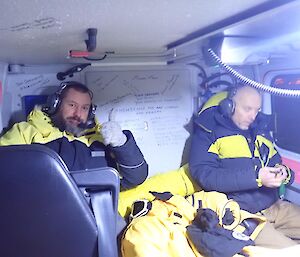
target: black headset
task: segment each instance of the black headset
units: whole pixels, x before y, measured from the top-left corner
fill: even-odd
[[[87,90],[92,100],[93,98],[93,94],[85,85],[75,81],[69,81],[67,82],[62,82],[60,85],[59,89],[53,94],[48,96],[46,106],[43,110],[50,115],[51,115],[55,114],[58,110],[61,103],[62,99],[61,97],[64,91],[69,87],[74,87],[74,89],[78,88],[82,88],[83,90]],[[94,123],[95,114],[96,114],[97,105],[96,105],[92,103],[90,107],[88,116],[87,120],[87,124]]]
[[[220,102],[218,107],[220,112],[224,117],[231,118],[234,113],[235,109],[235,102],[233,101],[233,97],[236,95],[238,86],[235,86],[229,89],[227,97]]]

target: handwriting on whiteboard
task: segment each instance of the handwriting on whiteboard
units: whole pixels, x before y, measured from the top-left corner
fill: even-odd
[[[50,82],[50,79],[42,75],[38,75],[33,77],[27,78],[22,78],[18,81],[15,82],[16,87],[21,91],[24,90],[34,87],[40,87],[46,85]]]
[[[94,102],[98,107],[96,115],[100,122],[106,121],[108,112],[113,108],[116,113],[116,119],[120,124],[123,129],[129,129],[133,134],[149,165],[149,174],[152,175],[159,171],[170,170],[179,167],[184,147],[189,134],[185,127],[192,115],[192,102],[191,81],[190,72],[186,69],[181,70],[175,69],[167,69],[165,70],[153,70],[105,71],[96,71],[86,72],[86,79],[88,87],[94,92]],[[160,160],[164,160],[163,164]]]

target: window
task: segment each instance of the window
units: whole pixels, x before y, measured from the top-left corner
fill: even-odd
[[[274,134],[274,138],[276,143],[280,148],[291,151],[296,153],[300,153],[300,98],[276,96],[272,95],[272,112],[274,115],[275,121]],[[287,74],[283,75],[279,75],[272,79],[271,85],[274,87],[289,89],[300,89],[300,74]]]

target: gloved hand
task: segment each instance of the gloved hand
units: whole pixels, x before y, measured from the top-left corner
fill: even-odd
[[[120,125],[115,121],[114,120],[113,115],[113,111],[111,111],[109,115],[109,121],[102,124],[101,132],[103,139],[103,143],[106,145],[110,145],[114,147],[121,146],[125,144],[127,140],[127,138],[125,134],[123,132]]]

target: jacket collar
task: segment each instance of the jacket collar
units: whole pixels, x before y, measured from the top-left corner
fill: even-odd
[[[27,122],[31,124],[33,126],[45,137],[50,135],[50,133],[60,134],[63,135],[67,133],[65,131],[61,131],[56,127],[55,127],[49,115],[48,116],[45,112],[41,111],[39,107],[37,107],[28,115],[27,120]],[[95,126],[92,128],[86,129],[84,135],[77,138],[79,139],[86,136],[93,135],[100,130],[101,125],[99,124],[97,120],[95,122]]]
[[[219,125],[228,129],[244,134],[243,132],[246,132],[237,127],[231,119],[223,116],[218,110],[218,106],[212,106],[199,114],[195,119],[195,124],[199,126],[203,129],[208,132],[211,132]],[[270,130],[269,121],[269,115],[263,114],[264,113],[259,113],[255,120],[251,125],[249,131],[250,132],[255,134],[259,131],[263,131]]]

